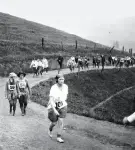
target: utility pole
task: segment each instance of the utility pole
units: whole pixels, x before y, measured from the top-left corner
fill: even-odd
[[[61,44],[62,52],[64,50],[63,47],[63,42],[61,40]]]
[[[44,38],[42,38],[42,48],[44,48]]]
[[[96,42],[94,45],[94,52],[96,49]]]
[[[75,49],[79,48],[77,47],[78,45],[77,39],[75,43],[76,45]]]

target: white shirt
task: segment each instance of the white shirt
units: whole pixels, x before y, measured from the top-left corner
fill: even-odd
[[[75,59],[75,57],[71,57],[71,60],[74,61]]]
[[[47,59],[43,59],[42,62],[43,63],[45,68],[49,67],[48,66],[48,62]]]
[[[38,66],[38,62],[34,60],[31,62],[30,68],[33,67],[37,67]]]
[[[42,68],[43,65],[41,61],[38,61],[38,66],[41,66]]]
[[[54,107],[56,107],[56,104],[59,109],[60,109],[66,106],[67,106],[67,102],[66,101],[68,93],[68,86],[65,84],[64,83],[60,89],[57,84],[54,84],[51,88],[49,96],[54,98]],[[52,108],[51,107],[50,101],[48,104],[48,109]]]

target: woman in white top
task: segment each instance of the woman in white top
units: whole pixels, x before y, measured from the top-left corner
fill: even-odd
[[[66,116],[67,110],[67,101],[66,103],[68,92],[68,87],[65,83],[64,85],[64,78],[62,74],[58,74],[55,78],[56,80],[56,84],[53,85],[50,90],[50,94],[49,97],[50,97],[48,105],[48,117],[51,122],[49,129],[49,136],[52,137],[52,132],[53,128],[57,123],[58,122],[59,127],[59,131],[57,135],[57,141],[61,143],[65,142],[64,141],[61,137],[61,133],[63,129],[63,120]]]

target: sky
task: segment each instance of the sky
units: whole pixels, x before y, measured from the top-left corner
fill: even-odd
[[[36,22],[56,28],[82,37],[88,39],[105,44],[111,44],[111,32],[110,32],[104,29],[107,28],[118,20],[122,18],[135,16],[135,11],[134,7],[135,5],[135,1],[133,0],[0,0],[0,12],[11,14],[11,15],[27,19],[28,20]],[[106,38],[104,40],[104,34]],[[114,38],[113,35],[112,38]]]

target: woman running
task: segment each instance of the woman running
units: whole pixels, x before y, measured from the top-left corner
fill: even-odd
[[[9,101],[9,106],[10,108],[9,113],[12,114],[12,109],[13,111],[13,117],[15,114],[16,108],[17,98],[16,83],[15,78],[17,75],[16,74],[12,72],[12,73],[9,74],[9,78],[7,82],[6,81],[5,92],[5,96]]]
[[[53,128],[57,123],[58,122],[59,131],[58,132],[57,137],[57,141],[61,143],[65,142],[64,141],[61,136],[61,135],[63,128],[63,120],[66,116],[67,110],[67,101],[66,103],[68,92],[68,87],[65,83],[64,85],[64,78],[62,74],[58,74],[55,78],[56,80],[56,84],[54,84],[51,88],[49,97],[50,97],[48,105],[48,117],[51,122],[50,124],[49,131],[48,133],[51,138],[52,138],[52,134]]]
[[[19,72],[17,76],[19,77],[18,81],[17,82],[17,91],[20,105],[21,113],[22,111],[22,116],[26,115],[26,109],[28,101],[28,97],[29,98],[31,94],[31,90],[27,79],[25,78],[26,74],[23,72]]]

